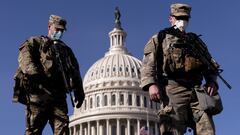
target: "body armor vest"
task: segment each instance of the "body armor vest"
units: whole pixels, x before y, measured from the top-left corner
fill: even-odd
[[[190,44],[185,40],[178,37],[174,35],[168,34],[166,34],[166,36],[162,43],[163,49],[163,55],[164,53],[163,62],[163,70],[166,74],[170,75],[174,74],[189,73],[201,72],[203,64],[202,63],[197,55],[192,52],[193,50],[191,49],[195,46],[191,44]]]

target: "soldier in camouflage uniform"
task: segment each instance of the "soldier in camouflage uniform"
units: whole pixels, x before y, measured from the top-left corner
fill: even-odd
[[[60,40],[63,32],[66,30],[66,20],[59,16],[51,15],[49,19],[48,28],[48,36],[39,36],[31,37],[22,44],[20,48],[19,59],[19,67],[15,76],[16,83],[14,89],[14,95],[13,100],[22,103],[26,105],[26,128],[25,135],[41,135],[45,125],[49,122],[53,131],[54,135],[68,135],[69,131],[68,124],[69,124],[68,111],[66,99],[66,94],[69,89],[73,90],[75,98],[74,100],[77,108],[80,108],[85,97],[82,85],[82,80],[80,75],[79,66],[77,60],[74,55],[72,51],[64,42]],[[63,68],[61,69],[59,64],[56,59],[56,54],[59,54],[58,58],[60,58],[61,62]],[[69,85],[67,89],[62,75],[63,71],[65,74],[65,79]],[[55,45],[55,49],[53,48]],[[58,53],[56,51],[57,48]]]
[[[141,86],[144,91],[149,91],[150,99],[157,102],[161,102],[162,106],[158,114],[160,118],[160,131],[161,135],[183,135],[186,131],[187,127],[190,127],[194,129],[194,133],[198,135],[215,135],[215,130],[212,115],[201,109],[194,89],[201,87],[203,77],[205,80],[206,84],[204,85],[208,94],[211,96],[217,92],[218,86],[216,79],[217,75],[213,72],[208,70],[207,66],[202,63],[198,57],[192,54],[192,52],[187,49],[189,45],[194,46],[194,44],[189,43],[187,39],[189,33],[186,33],[185,30],[190,18],[191,7],[189,5],[177,3],[171,5],[171,13],[169,17],[169,21],[173,27],[167,28],[155,35],[149,40],[144,49],[144,55],[141,72]]]

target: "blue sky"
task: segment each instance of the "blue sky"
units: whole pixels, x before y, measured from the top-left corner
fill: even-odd
[[[203,34],[202,38],[206,43],[212,55],[224,69],[223,76],[232,86],[233,90],[229,91],[225,85],[219,79],[220,91],[224,106],[224,110],[221,114],[214,117],[217,133],[219,135],[236,135],[239,130],[239,110],[240,96],[239,73],[240,66],[239,59],[239,39],[240,23],[239,12],[240,1],[236,0],[203,0],[199,1],[183,0],[176,1],[172,0],[96,0],[78,0],[72,1],[68,0],[43,0],[39,1],[25,0],[1,0],[0,5],[0,20],[1,40],[0,59],[1,63],[0,68],[0,101],[1,105],[0,112],[0,130],[1,134],[14,135],[18,135],[23,134],[25,126],[24,115],[24,106],[19,104],[15,104],[11,102],[13,91],[13,76],[17,67],[18,47],[28,38],[33,35],[47,35],[47,24],[49,15],[54,14],[60,15],[67,19],[68,23],[68,29],[63,38],[66,43],[72,48],[80,64],[82,76],[83,77],[90,66],[96,61],[102,57],[109,47],[109,39],[108,34],[112,29],[114,25],[114,8],[119,5],[122,17],[121,18],[122,26],[127,33],[126,46],[133,56],[142,59],[144,45],[152,35],[165,27],[169,26],[168,19],[170,4],[177,2],[184,2],[192,5],[192,17],[189,24],[188,31],[196,32],[198,34]],[[48,125],[44,131],[44,135],[52,134]],[[69,101],[69,115],[73,112]]]

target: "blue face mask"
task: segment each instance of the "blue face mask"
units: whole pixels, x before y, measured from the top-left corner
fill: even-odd
[[[61,31],[55,31],[51,36],[52,40],[60,40],[63,34]]]

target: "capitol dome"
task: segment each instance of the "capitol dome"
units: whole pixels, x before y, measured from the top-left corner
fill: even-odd
[[[156,114],[160,104],[150,101],[148,93],[142,90],[139,86],[141,61],[131,55],[125,46],[126,33],[121,26],[120,17],[120,13],[118,9],[116,9],[115,18],[115,25],[113,29],[109,34],[110,40],[110,49],[105,53],[104,57],[100,59],[91,66],[84,77],[83,84],[85,95],[85,99],[81,108],[79,109],[75,108],[72,116],[70,116],[70,124],[69,124],[71,135],[140,135],[140,127],[148,127],[149,134],[153,135],[157,135],[159,130],[158,125],[158,118]]]
[[[107,87],[126,86],[131,86],[131,87],[135,86],[139,86],[140,73],[141,61],[132,56],[128,53],[126,48],[120,43],[124,38],[119,40],[117,34],[122,33],[122,37],[126,35],[124,31],[116,29],[113,30],[113,31],[109,33],[109,37],[110,36],[112,40],[110,43],[114,43],[116,41],[120,41],[120,42],[116,42],[116,44],[112,44],[112,45],[109,50],[105,55],[106,56],[102,58],[93,64],[87,72],[84,78],[84,83],[83,81],[84,87],[86,92],[93,90],[97,88]]]

